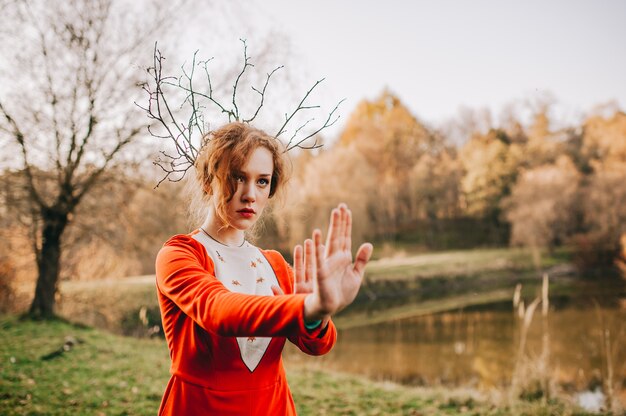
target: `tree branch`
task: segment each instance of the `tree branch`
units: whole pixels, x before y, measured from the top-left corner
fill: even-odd
[[[320,83],[324,81],[324,77],[323,79],[316,81],[314,85],[308,90],[294,111],[289,115],[285,114],[285,121],[278,131],[275,135],[276,139],[277,138],[284,133],[287,125],[296,114],[300,111],[304,109],[316,108],[317,107],[303,106],[303,105],[306,100],[311,93]]]
[[[254,113],[251,117],[247,119],[243,119],[243,122],[248,123],[252,122],[256,118],[264,103],[265,93],[271,77],[276,72],[285,67],[282,65],[277,67],[268,74],[264,85],[261,91],[260,91],[254,87],[251,88],[260,95],[260,101],[259,105]]]
[[[50,98],[50,103],[52,110],[52,118],[55,140],[55,153],[56,157],[55,164],[57,168],[58,175],[58,180],[61,181],[61,173],[62,169],[61,164],[61,134],[58,121],[58,103],[59,99],[56,93],[50,66],[50,54],[45,35],[33,13],[29,3],[25,3],[27,13],[38,34],[39,38],[41,52],[44,62],[44,70],[47,83],[45,87],[46,91]]]
[[[238,85],[241,78],[245,72],[248,67],[254,67],[254,65],[249,63],[249,59],[250,59],[247,55],[247,44],[245,39],[239,39],[243,43],[244,55],[244,64],[240,72],[236,78],[233,87],[232,101],[233,107],[233,114],[236,121],[240,120],[239,114],[239,110],[236,101],[236,94]]]
[[[48,207],[43,201],[38,192],[35,185],[31,166],[28,159],[27,147],[25,141],[25,137],[21,130],[15,121],[6,110],[0,101],[0,110],[9,124],[12,128],[12,135],[20,146],[26,175],[28,183],[29,194],[35,202],[41,209]]]
[[[316,130],[294,144],[290,146],[290,145],[300,129],[302,129],[308,122],[314,119],[307,121],[304,125],[297,129],[291,139],[290,139],[285,151],[288,151],[297,147],[303,149],[313,149],[317,148],[322,147],[322,144],[318,144],[316,139],[314,144],[310,146],[304,146],[301,144],[310,138],[315,136],[323,130],[335,124],[339,120],[340,116],[338,115],[335,119],[331,121],[333,115],[337,110],[340,105],[346,100],[342,98],[338,103],[328,115],[326,120],[323,125]]]
[[[118,129],[118,134],[116,146],[107,154],[104,155],[104,163],[96,170],[84,181],[80,190],[74,197],[72,202],[74,206],[78,204],[84,196],[91,188],[102,174],[108,167],[110,162],[119,151],[123,149],[127,145],[141,132],[141,128],[137,127],[130,130],[124,138],[120,137],[122,129]],[[75,188],[79,189],[78,186]]]

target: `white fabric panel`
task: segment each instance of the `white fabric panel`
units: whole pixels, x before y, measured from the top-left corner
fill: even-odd
[[[192,237],[198,241],[205,247],[215,266],[215,276],[232,292],[256,295],[273,295],[271,285],[279,286],[276,276],[269,263],[258,248],[245,241],[242,247],[232,247],[226,246],[212,239],[201,230]],[[271,337],[237,337],[237,341],[243,362],[251,372],[255,370],[263,356],[271,340]]]

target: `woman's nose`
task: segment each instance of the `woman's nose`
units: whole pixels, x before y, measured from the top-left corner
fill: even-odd
[[[243,190],[242,197],[245,201],[254,202],[256,197],[255,198],[255,193],[254,184],[249,182],[243,184]]]

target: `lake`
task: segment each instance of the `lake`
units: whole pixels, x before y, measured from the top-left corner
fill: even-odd
[[[500,303],[483,306],[479,309],[460,310],[388,322],[340,331],[337,344],[330,354],[312,360],[290,347],[286,353],[286,362],[363,375],[376,380],[388,380],[410,385],[466,386],[480,389],[501,388],[510,385],[519,350],[522,323],[510,306]],[[549,381],[562,393],[573,394],[598,388],[606,378],[608,367],[612,367],[614,383],[624,404],[626,400],[626,301],[614,298],[609,302],[585,302],[577,307],[570,302],[565,306],[551,306],[545,322],[539,306],[529,327],[521,374],[527,380],[538,374],[549,374]]]

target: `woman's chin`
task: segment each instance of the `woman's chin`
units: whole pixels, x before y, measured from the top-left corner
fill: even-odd
[[[240,231],[246,231],[252,228],[256,222],[256,218],[257,217],[249,219],[239,218],[234,221],[231,222],[231,226],[236,229]]]

